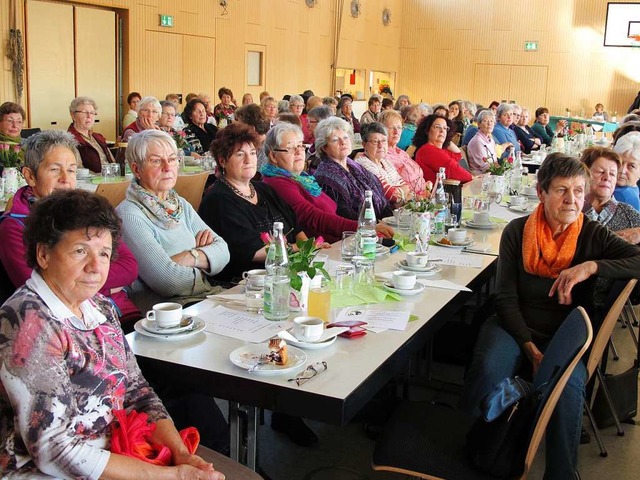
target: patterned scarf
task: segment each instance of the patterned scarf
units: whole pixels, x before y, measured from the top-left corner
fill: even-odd
[[[557,278],[561,271],[569,267],[575,254],[577,246],[577,241],[583,225],[584,217],[581,211],[576,221],[571,224],[554,240],[553,233],[544,215],[544,204],[539,204],[535,211],[530,215],[525,223],[522,248],[524,269],[527,273],[546,278]]]
[[[157,226],[164,229],[172,229],[177,228],[183,215],[183,211],[179,196],[175,190],[171,189],[167,194],[167,198],[163,200],[140,186],[137,180],[133,180],[127,190],[126,199],[137,203],[148,218]]]
[[[323,191],[316,181],[315,177],[303,171],[299,174],[293,173],[269,163],[265,163],[260,169],[260,173],[264,176],[269,177],[281,177],[290,178],[298,183],[314,197],[318,197]]]

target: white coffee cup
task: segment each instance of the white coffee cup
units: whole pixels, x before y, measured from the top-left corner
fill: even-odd
[[[467,235],[467,230],[462,228],[450,228],[447,233],[447,237],[452,243],[456,244],[460,244],[466,241]]]
[[[243,272],[242,276],[247,282],[251,282],[254,285],[264,286],[264,281],[266,274],[266,269],[253,269],[248,271]]]
[[[490,216],[488,212],[474,212],[473,215],[473,223],[480,225],[487,224],[491,223],[490,222]]]
[[[528,202],[526,197],[517,195],[518,196],[511,196],[510,200],[510,204],[513,206],[521,206]]]
[[[536,187],[528,186],[523,188],[522,192],[524,195],[531,196],[537,195]]]
[[[294,318],[293,323],[294,321],[293,332],[295,337],[302,341],[313,342],[321,338],[324,330],[324,323],[322,319],[318,317],[306,316],[301,316]]]
[[[90,173],[90,170],[87,168],[78,168],[76,171],[76,177],[80,179],[89,177]]]
[[[408,252],[406,256],[406,261],[408,266],[417,267],[426,267],[428,263],[428,259],[429,257],[428,252]]]
[[[176,326],[180,324],[183,314],[182,304],[170,302],[165,302],[163,303],[155,304],[150,311],[146,313],[147,320],[154,321],[158,327],[165,328]]]
[[[417,277],[415,273],[402,270],[392,272],[392,279],[393,287],[397,289],[407,290],[412,289],[415,285]]]

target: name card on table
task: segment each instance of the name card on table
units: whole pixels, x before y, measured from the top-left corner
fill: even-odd
[[[483,260],[482,256],[466,254],[460,251],[455,251],[449,248],[434,246],[429,247],[429,256],[434,259],[433,262],[438,264],[461,267],[482,268],[483,264]]]
[[[275,336],[281,331],[287,329],[291,324],[286,321],[276,322],[267,320],[259,314],[252,314],[227,308],[219,305],[205,312],[200,313],[198,317],[205,321],[206,325],[204,330],[208,332],[254,343],[262,343]]]
[[[410,318],[410,312],[406,311],[361,310],[356,307],[350,307],[340,311],[334,323],[350,320],[358,320],[368,323],[363,327],[368,330],[373,329],[379,331],[388,329],[404,331]]]

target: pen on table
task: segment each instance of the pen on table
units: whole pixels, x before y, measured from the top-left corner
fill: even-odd
[[[397,245],[392,246],[389,251],[391,252],[389,253],[394,253],[399,250],[399,245],[395,244]]]

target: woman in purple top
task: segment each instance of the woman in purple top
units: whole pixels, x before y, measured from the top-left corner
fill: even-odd
[[[467,158],[470,170],[472,174],[484,173],[488,169],[490,164],[496,160],[496,154],[495,149],[496,143],[492,135],[495,124],[495,118],[492,110],[483,110],[478,115],[478,130],[475,136],[472,138],[467,147]]]
[[[337,215],[357,221],[364,198],[364,190],[372,190],[374,207],[377,219],[392,215],[392,209],[383,192],[382,186],[376,177],[354,161],[349,158],[352,148],[352,138],[353,132],[349,124],[341,118],[331,117],[320,122],[316,128],[315,133],[316,138],[315,145],[317,154],[322,158],[314,176],[324,192],[337,203]]]

